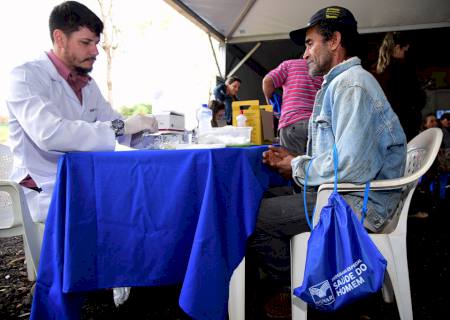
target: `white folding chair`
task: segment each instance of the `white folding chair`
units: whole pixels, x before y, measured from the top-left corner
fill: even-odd
[[[407,161],[404,176],[396,179],[371,181],[371,191],[383,190],[402,189],[402,197],[394,215],[381,232],[369,235],[387,261],[387,275],[382,291],[385,302],[392,302],[394,293],[399,313],[400,319],[405,320],[413,319],[407,258],[406,242],[407,218],[411,199],[419,179],[432,165],[437,155],[442,139],[442,131],[437,128],[432,128],[421,133],[408,143]],[[291,291],[301,285],[303,281],[303,274],[305,267],[308,240],[311,233],[307,232],[294,236],[291,240]],[[305,302],[292,294],[292,320],[299,320],[307,319],[307,306]],[[325,184],[320,186],[316,203],[316,212],[320,213],[333,190],[334,184]],[[365,185],[356,185],[348,183],[338,184],[338,192],[364,191]],[[316,216],[314,224],[319,220]]]
[[[44,228],[44,224],[40,223],[35,223],[31,218],[25,196],[21,186],[15,182],[8,180],[12,169],[12,154],[9,147],[0,144],[0,233],[0,237],[8,237],[22,235],[24,243],[24,248],[27,266],[28,279],[33,282],[36,278],[36,272],[38,264]]]
[[[12,202],[10,197],[7,193],[2,191],[0,194],[0,237],[9,237],[21,235],[23,234],[22,220],[20,215],[15,214],[15,213],[12,209]],[[11,152],[7,146],[0,144],[0,180],[8,180],[11,172],[12,171],[13,157]]]

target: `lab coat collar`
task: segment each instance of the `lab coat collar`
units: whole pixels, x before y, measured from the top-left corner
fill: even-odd
[[[46,52],[45,52],[38,58],[38,62],[42,63],[44,68],[49,72],[49,75],[52,80],[63,83],[62,86],[64,89],[66,94],[71,98],[81,102],[78,98],[76,94],[67,81],[58,71],[53,63],[48,56]],[[86,84],[87,88],[90,84],[90,81]]]

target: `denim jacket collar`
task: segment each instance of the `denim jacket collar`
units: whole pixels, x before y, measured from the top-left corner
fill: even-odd
[[[360,65],[361,61],[358,57],[354,56],[338,64],[332,68],[330,70],[324,77],[323,86],[330,82],[337,76],[343,72],[356,65]]]

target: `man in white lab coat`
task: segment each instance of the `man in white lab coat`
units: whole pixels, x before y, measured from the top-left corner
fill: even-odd
[[[50,33],[54,48],[35,60],[17,67],[11,72],[9,94],[7,100],[9,115],[10,142],[14,156],[14,165],[12,178],[23,186],[33,220],[37,222],[45,222],[49,204],[56,177],[58,159],[65,151],[100,151],[115,150],[116,137],[120,142],[127,143],[130,135],[144,130],[157,131],[157,123],[152,116],[134,116],[122,121],[120,116],[103,97],[96,83],[89,75],[98,54],[97,48],[103,28],[103,23],[89,8],[75,1],[68,1],[54,7],[49,20]]]

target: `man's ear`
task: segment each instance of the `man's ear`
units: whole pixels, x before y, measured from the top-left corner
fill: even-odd
[[[332,36],[330,40],[329,41],[330,45],[330,49],[334,51],[335,50],[340,46],[341,46],[341,37],[342,37],[340,32],[339,31],[335,31]]]
[[[64,47],[65,41],[66,41],[66,37],[63,31],[59,29],[55,29],[53,32],[53,34],[54,44],[58,46],[59,47]]]

